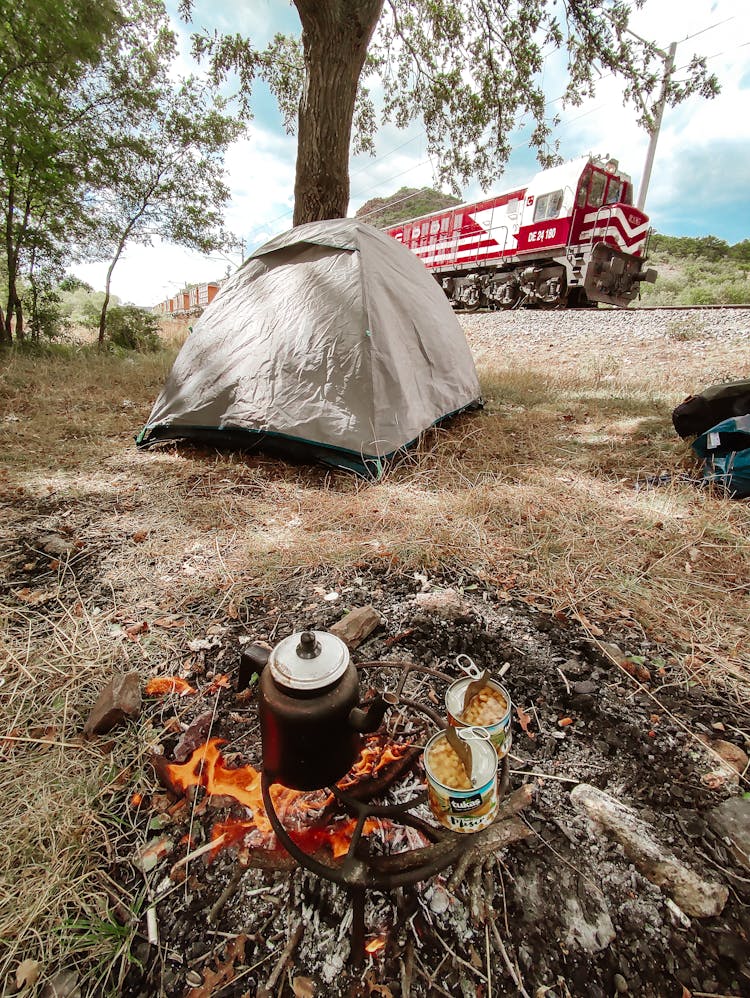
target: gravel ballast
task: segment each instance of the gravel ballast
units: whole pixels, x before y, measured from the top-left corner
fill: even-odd
[[[660,372],[659,382],[667,391],[684,394],[698,390],[709,383],[746,377],[750,371],[750,310],[738,309],[658,310],[527,310],[458,315],[477,362],[483,365],[542,367],[553,373],[592,375],[592,364],[596,373],[606,380],[652,378],[655,368]]]

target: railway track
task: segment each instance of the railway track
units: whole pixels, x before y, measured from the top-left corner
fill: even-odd
[[[625,314],[652,312],[693,312],[716,311],[750,311],[750,303],[747,304],[674,305],[633,306],[619,309],[612,306],[603,306],[597,309],[590,306],[583,308],[556,306],[547,308],[533,307],[527,310],[522,307],[513,309],[502,309],[495,312],[487,306],[476,308],[454,309],[456,316],[475,314],[499,314],[503,312],[531,311],[564,312],[573,314],[603,312],[619,312]]]
[[[631,307],[624,311],[636,312],[659,311],[694,311],[725,310],[750,310],[750,304],[712,304],[710,305],[669,305],[637,306]]]

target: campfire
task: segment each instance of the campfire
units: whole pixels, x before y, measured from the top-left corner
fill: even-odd
[[[194,750],[185,764],[168,763],[161,757],[156,757],[155,763],[160,779],[169,790],[178,795],[202,786],[210,797],[232,798],[248,812],[248,817],[216,822],[212,829],[211,838],[216,845],[214,855],[222,848],[242,843],[251,848],[272,850],[279,847],[265,808],[261,787],[262,772],[251,765],[229,767],[221,752],[225,740],[212,738]],[[328,791],[303,792],[275,784],[270,789],[274,809],[294,840],[303,848],[315,852],[327,846],[334,860],[346,854],[357,822],[334,815],[335,797]],[[398,764],[410,756],[411,744],[386,741],[382,736],[373,736],[367,740],[355,765],[338,785],[341,791],[354,791],[374,782],[380,784],[379,775],[391,775],[401,768]],[[369,818],[363,825],[362,834],[367,835],[387,827],[385,823]]]
[[[371,684],[362,710],[355,699],[345,705],[359,723],[376,706],[377,731],[357,737],[360,750],[352,765],[335,783],[312,790],[297,789],[271,778],[263,765],[235,764],[228,740],[209,736],[210,717],[202,714],[191,727],[205,736],[199,743],[185,732],[181,740],[181,761],[172,762],[160,755],[153,760],[161,783],[176,797],[192,799],[193,808],[226,807],[230,812],[212,823],[208,842],[196,850],[210,863],[222,853],[234,858],[235,872],[210,913],[213,920],[249,869],[289,870],[299,866],[314,874],[320,883],[330,882],[344,888],[349,898],[351,916],[342,923],[350,926],[350,961],[357,967],[366,959],[380,959],[388,949],[388,938],[379,915],[370,933],[366,931],[367,894],[372,891],[391,891],[430,880],[451,866],[459,880],[470,864],[529,834],[525,825],[512,816],[531,801],[529,787],[501,803],[497,821],[464,835],[437,821],[428,793],[423,753],[434,732],[448,724],[433,707],[436,695],[414,698],[412,692],[436,687],[446,691],[455,680],[447,673],[406,662],[369,662],[358,667],[360,672],[377,673],[379,684],[393,687],[378,695]],[[287,755],[273,743],[269,754],[264,743],[263,757],[281,758],[293,778],[295,774]],[[342,741],[329,740],[329,756],[343,743],[348,749],[349,728],[342,724]],[[501,797],[507,785],[507,761],[502,758]],[[266,741],[279,737],[276,727],[266,725]]]
[[[657,994],[677,952],[695,982],[693,952],[710,955],[718,923],[714,917],[705,932],[693,919],[731,905],[722,886],[698,879],[701,910],[658,880],[643,859],[658,854],[687,884],[712,872],[693,859],[694,871],[659,841],[677,828],[637,776],[656,749],[656,771],[693,810],[709,790],[662,714],[660,726],[648,695],[632,699],[628,671],[606,663],[573,629],[535,630],[524,608],[483,609],[483,615],[450,625],[402,613],[391,628],[405,652],[396,656],[392,636],[370,643],[371,660],[354,664],[357,695],[342,689],[342,711],[332,716],[318,689],[305,690],[290,707],[267,697],[275,724],[263,728],[263,650],[259,641],[244,673],[219,653],[182,661],[183,684],[162,678],[166,701],[151,704],[160,746],[154,764],[166,793],[133,786],[127,816],[141,837],[127,869],[129,890],[146,889],[149,950],[138,954],[148,971],[130,970],[128,998],[160,988],[190,998],[208,998],[213,988],[232,994],[323,996],[482,994],[556,989],[565,994],[612,994],[618,972],[637,990]],[[461,725],[488,725],[498,757],[497,797],[472,813],[490,824],[468,829],[444,821],[429,791],[463,786],[448,779],[456,760],[432,759],[430,749],[451,742],[446,724],[458,731]],[[335,734],[328,752],[312,752],[313,761],[337,756],[332,771],[310,768],[299,780],[291,744],[311,717],[317,743]],[[491,676],[492,717],[467,715],[467,704],[485,669]],[[496,717],[507,662],[514,702],[507,716]],[[464,786],[469,813],[484,783],[472,764],[472,787]],[[738,993],[730,970],[716,969],[719,993]],[[632,796],[637,790],[655,809],[650,826]],[[728,856],[706,836],[700,846],[725,866]],[[459,660],[464,653],[474,655],[480,674],[468,677]],[[600,844],[604,838],[628,843],[622,859]],[[628,804],[596,788],[629,786]],[[639,955],[645,916],[651,956]],[[513,793],[506,788],[510,765],[521,780]],[[635,733],[634,717],[644,737],[620,740],[622,730]],[[232,677],[228,687],[218,672],[219,663]],[[743,803],[736,795],[720,807]],[[530,819],[519,814],[535,802]]]

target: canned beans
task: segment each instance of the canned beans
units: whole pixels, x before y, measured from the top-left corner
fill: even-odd
[[[467,725],[487,726],[499,722],[506,713],[508,706],[507,701],[498,690],[490,686],[484,686],[471,700],[460,716],[460,720]]]
[[[436,780],[446,787],[458,790],[472,790],[472,784],[459,757],[450,745],[445,736],[435,742],[429,753],[428,762],[431,770]]]

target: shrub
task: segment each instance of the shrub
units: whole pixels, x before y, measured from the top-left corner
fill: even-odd
[[[61,307],[60,296],[55,289],[48,275],[43,274],[25,288],[22,294],[22,301],[25,313],[28,317],[28,330],[33,340],[38,341],[43,338],[50,340],[56,339],[64,335],[68,329],[68,321]]]
[[[687,294],[687,304],[694,305],[706,305],[715,304],[717,300],[716,289],[714,285],[704,285],[690,288]]]
[[[108,310],[106,318],[106,333],[111,343],[118,347],[143,353],[158,351],[162,347],[159,335],[159,320],[153,312],[133,305],[113,306]]]

